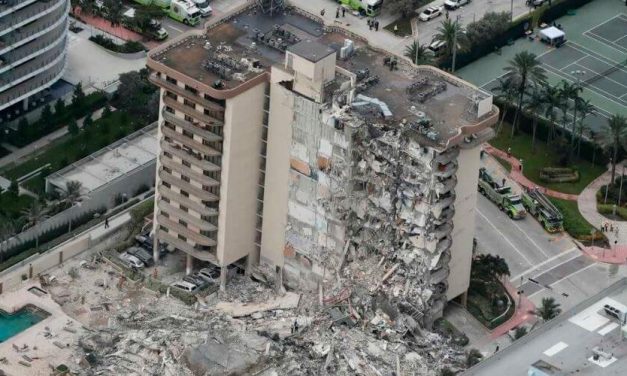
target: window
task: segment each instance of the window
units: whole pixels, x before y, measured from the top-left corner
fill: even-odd
[[[168,152],[165,152],[164,150],[163,155],[166,157],[172,159],[172,154]]]
[[[168,187],[166,188],[171,188],[171,186],[168,182],[162,181],[163,186]]]
[[[180,225],[181,225],[187,228],[188,226],[187,222],[183,221],[185,220],[179,219],[178,221]]]
[[[181,210],[185,212],[188,212],[188,208],[184,206],[179,204],[180,211]]]
[[[177,80],[171,77],[167,76],[166,77],[166,81],[168,82],[176,85],[177,84]]]
[[[189,122],[192,123],[194,122],[194,120],[191,116],[187,115],[184,115],[184,119]]]
[[[175,112],[171,107],[167,106],[165,106],[165,111],[169,113],[174,114]]]
[[[172,170],[169,168],[164,166],[162,167],[164,171],[170,174],[172,174]]]
[[[182,164],[187,167],[190,168],[191,168],[191,164],[187,161],[186,160],[182,160]]]
[[[189,194],[185,191],[181,190],[180,193],[181,195],[185,197],[189,197]]]
[[[185,89],[190,92],[197,95],[198,93],[197,89],[194,88],[188,85],[185,85]]]
[[[168,228],[164,227],[166,226],[161,225],[160,224],[159,229],[162,231],[166,233],[168,233],[169,232]]]
[[[178,239],[185,241],[187,241],[187,238],[184,236],[180,234],[178,234]]]
[[[183,136],[184,135],[189,138],[193,139],[193,134],[190,132],[186,130],[183,130],[182,134],[183,132]]]
[[[166,91],[166,97],[168,97],[172,99],[177,100],[177,95],[169,91]]]
[[[161,197],[161,200],[169,204],[171,202],[170,199],[169,199],[166,197]]]
[[[181,180],[182,180],[189,183],[190,182],[190,178],[184,175],[181,175]]]
[[[191,107],[195,109],[196,106],[195,103],[187,99],[184,99],[184,104],[187,106]]]

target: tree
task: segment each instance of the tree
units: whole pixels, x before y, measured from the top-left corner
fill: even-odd
[[[567,121],[566,115],[569,109],[572,109],[573,113],[573,118],[571,123],[570,136],[570,146],[568,156],[568,160],[571,161],[573,156],[575,142],[577,114],[578,107],[580,106],[581,99],[580,94],[583,89],[578,83],[570,83],[566,81],[562,81],[560,92],[564,102],[569,103],[572,101],[572,106],[568,105],[564,105],[564,127],[566,127]]]
[[[496,130],[496,133],[499,134],[502,127],[503,122],[506,117],[509,107],[515,98],[516,93],[516,89],[510,80],[499,78],[498,81],[498,85],[495,90],[497,97],[505,102],[505,104],[501,118]]]
[[[83,91],[81,82],[79,82],[75,87],[73,92],[72,101],[72,106],[75,111],[80,110],[82,110],[85,105],[85,94]]]
[[[107,118],[112,114],[112,110],[110,104],[107,102],[106,102],[103,110],[102,115],[103,118]]]
[[[46,104],[43,108],[41,112],[40,119],[40,124],[43,123],[43,127],[48,130],[51,130],[54,126],[55,122],[53,120],[54,116],[52,112],[50,104]]]
[[[15,225],[13,221],[8,217],[0,216],[0,261],[4,261],[4,255],[8,248],[8,244],[5,245],[5,241],[11,238],[15,232]]]
[[[428,65],[432,64],[432,56],[429,51],[427,47],[423,45],[420,45],[416,40],[411,44],[406,46],[405,49],[404,56],[410,58],[414,64],[419,65]]]
[[[22,211],[23,215],[24,225],[23,231],[31,227],[35,227],[35,246],[36,252],[38,252],[39,240],[39,235],[38,226],[41,222],[47,218],[47,216],[38,200],[32,202],[30,207]]]
[[[110,22],[112,27],[120,25],[123,15],[123,5],[121,1],[117,0],[105,0],[104,5],[107,10],[106,17]]]
[[[587,117],[588,116],[596,113],[596,108],[592,105],[590,100],[586,100],[582,99],[578,105],[578,111],[580,115],[579,120],[578,132],[577,149],[577,156],[579,159],[581,146],[581,141],[583,137],[583,131],[586,127],[584,122]],[[592,139],[592,133],[591,136]]]
[[[509,268],[505,260],[500,255],[481,254],[473,259],[471,273],[473,278],[482,279],[502,278],[504,276],[509,276],[510,272]]]
[[[72,180],[66,182],[66,188],[63,197],[63,202],[67,203],[70,208],[81,201],[82,197],[81,192],[82,186],[82,182]],[[72,220],[70,217],[68,233],[72,231]]]
[[[468,352],[466,356],[466,365],[467,367],[471,367],[475,365],[481,361],[483,357],[483,356],[479,350],[475,348],[471,348]]]
[[[549,126],[550,128],[547,137],[547,144],[550,144],[552,139],[554,139],[556,135],[556,111],[562,107],[563,100],[560,94],[559,88],[546,83],[542,83],[543,91],[544,111],[544,115],[549,121]]]
[[[556,302],[554,298],[550,297],[546,297],[541,300],[541,305],[536,311],[536,315],[540,316],[544,321],[548,321],[558,316],[561,312],[560,304]]]
[[[533,153],[535,150],[536,133],[537,127],[539,114],[541,113],[545,105],[543,92],[540,85],[534,85],[532,89],[525,102],[525,110],[528,112],[532,119],[532,143],[531,148]]]
[[[80,131],[77,123],[76,120],[72,119],[68,125],[68,132],[72,135],[74,136],[78,134],[79,132]]]
[[[456,46],[457,53],[466,51],[469,47],[468,39],[460,23],[449,19],[442,21],[440,26],[436,29],[437,33],[434,37],[434,40],[446,42],[446,56],[452,56],[454,47],[455,44]]]
[[[89,113],[84,117],[83,122],[83,128],[87,130],[89,130],[90,126],[93,124],[92,113]]]
[[[503,34],[510,25],[510,18],[511,16],[509,12],[487,12],[478,21],[469,23],[466,28],[469,41],[471,45],[477,45],[486,41],[494,39],[495,36]]]
[[[62,119],[64,116],[66,112],[66,108],[65,103],[62,99],[58,99],[55,103],[54,107],[55,109],[55,115],[57,119]]]
[[[622,115],[615,114],[609,119],[608,124],[604,125],[598,133],[600,145],[611,152],[611,182],[614,182],[616,166],[619,148],[624,144],[627,138],[627,118]]]
[[[19,194],[19,185],[16,179],[12,179],[9,187],[8,190],[9,193],[15,196],[18,196]]]
[[[507,73],[507,79],[512,81],[512,85],[516,86],[516,93],[518,97],[516,109],[512,126],[512,132],[511,137],[513,137],[517,126],[520,113],[523,103],[523,99],[527,88],[530,83],[539,84],[547,80],[544,69],[542,69],[536,55],[527,51],[523,51],[516,54],[513,59],[509,61],[508,66],[504,68]]]
[[[155,86],[148,81],[149,72],[146,68],[141,70],[120,74],[119,79],[120,83],[114,96],[113,106],[120,110],[124,111],[131,114],[141,123],[147,124],[157,119],[158,115],[159,94]]]
[[[400,13],[403,18],[407,18],[415,9],[415,0],[388,0],[386,4],[389,11],[394,14],[398,14]]]
[[[516,340],[521,338],[525,335],[526,335],[528,331],[526,327],[522,326],[518,327],[517,327],[514,334],[514,339]]]

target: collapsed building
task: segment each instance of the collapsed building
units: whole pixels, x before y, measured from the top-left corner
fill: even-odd
[[[159,241],[187,254],[187,272],[192,273],[196,259],[221,267],[221,289],[226,287],[227,266],[238,263],[250,271],[258,264],[279,286],[320,291],[321,301],[343,298],[364,287],[373,295],[381,294],[405,314],[427,328],[440,315],[447,301],[465,294],[468,289],[474,230],[474,213],[481,144],[494,134],[491,128],[499,115],[490,95],[453,76],[429,66],[416,67],[370,47],[363,41],[349,37],[340,29],[324,27],[315,17],[293,8],[272,16],[257,14],[255,7],[241,10],[210,25],[207,31],[191,31],[150,52],[148,60],[152,80],[162,91],[159,132],[161,151],[158,161],[155,235]]]

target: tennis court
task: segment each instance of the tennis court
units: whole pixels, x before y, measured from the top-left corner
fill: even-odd
[[[584,32],[584,35],[597,40],[608,45],[609,46],[625,53],[627,53],[627,15],[623,14],[620,14],[599,25]]]

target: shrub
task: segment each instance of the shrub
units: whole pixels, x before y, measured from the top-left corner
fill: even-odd
[[[123,44],[118,44],[114,42],[111,38],[100,35],[94,35],[89,38],[89,40],[111,51],[118,53],[134,53],[144,51],[145,47],[140,43],[136,41],[128,41]]]

